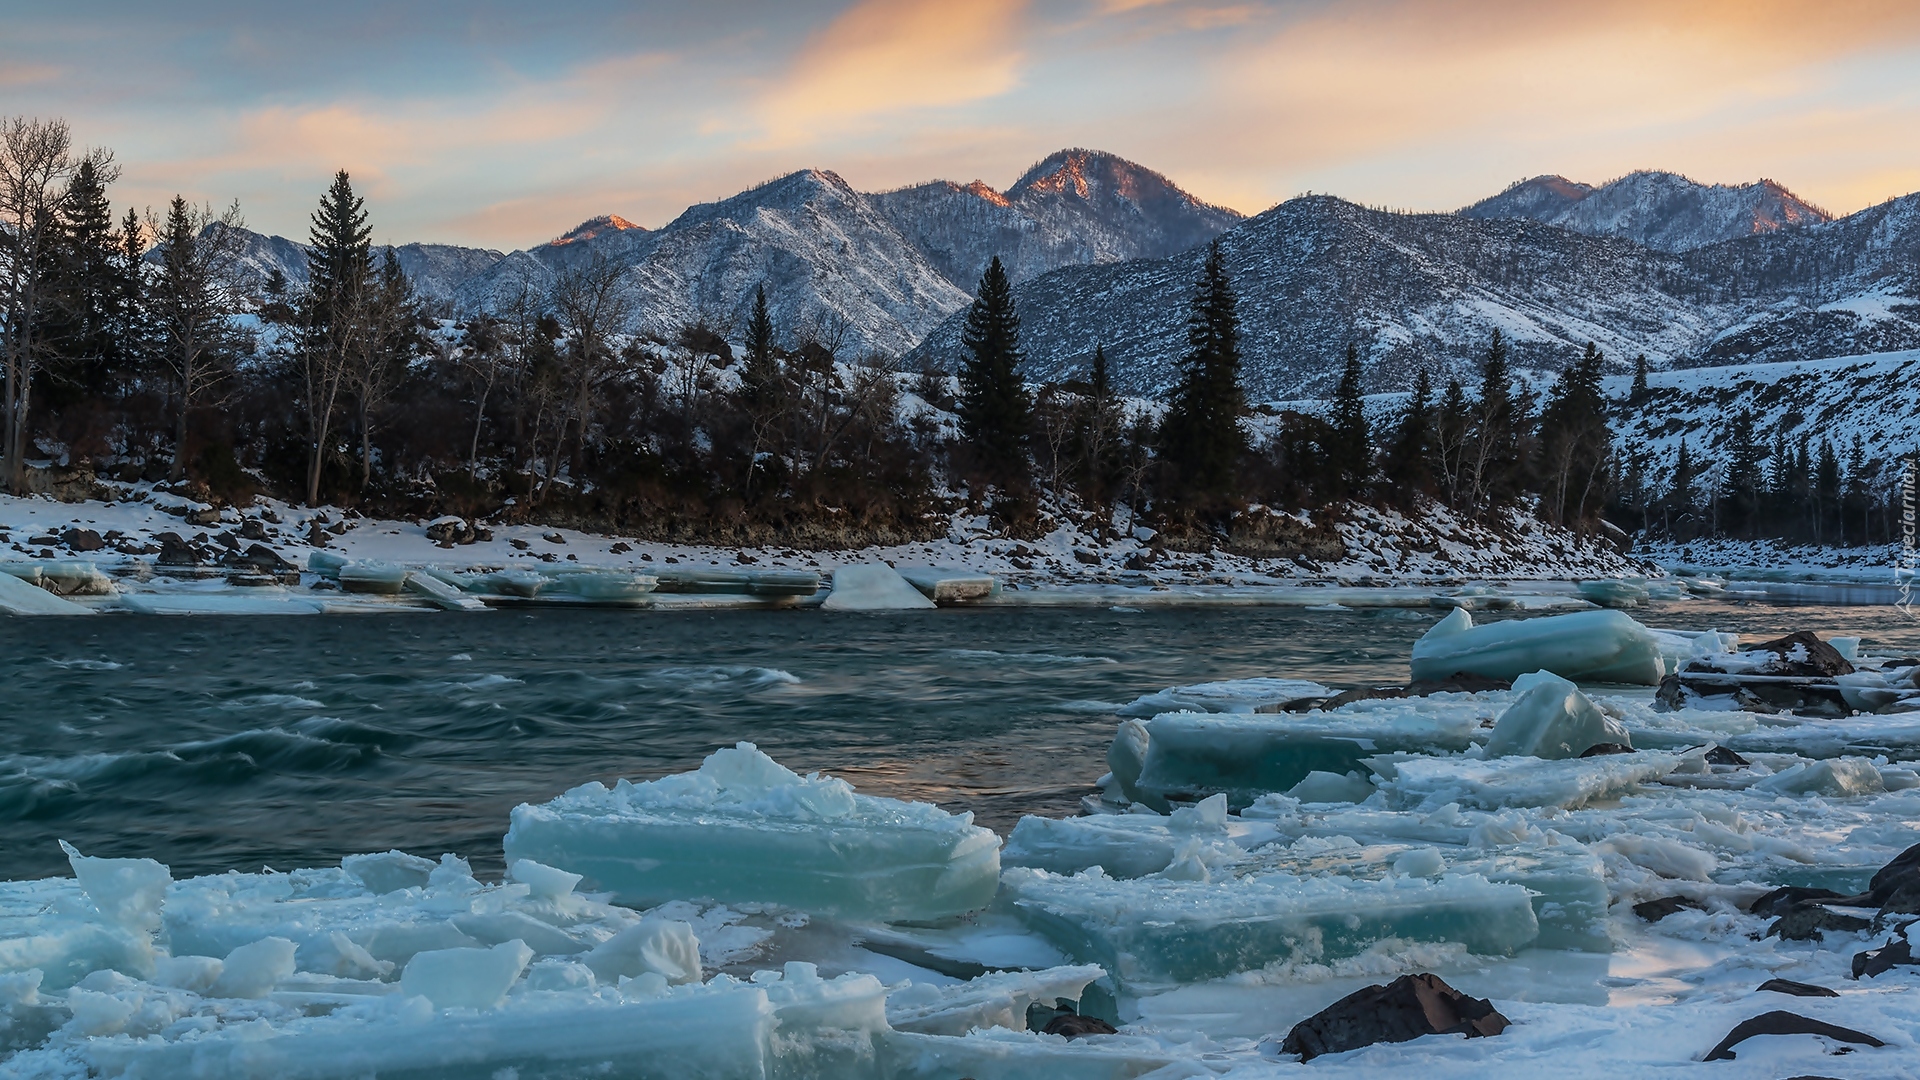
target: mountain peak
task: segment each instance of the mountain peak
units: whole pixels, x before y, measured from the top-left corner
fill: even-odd
[[[1624,238],[1659,250],[1680,252],[1727,240],[1832,220],[1830,215],[1770,179],[1735,185],[1701,183],[1676,172],[1641,169],[1597,187],[1549,174],[1518,182],[1499,194],[1458,211],[1462,217],[1489,219],[1528,219],[1588,234]]]
[[[591,218],[551,241],[549,246],[563,246],[572,243],[591,240],[601,235],[636,230],[645,233],[647,229],[617,215],[608,214]]]

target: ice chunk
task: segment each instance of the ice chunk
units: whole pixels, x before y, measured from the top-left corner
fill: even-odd
[[[897,568],[897,573],[935,603],[958,603],[981,599],[991,595],[998,589],[998,582],[990,575],[942,567],[920,566],[903,566]]]
[[[423,571],[413,571],[405,578],[405,589],[439,608],[452,611],[485,610],[485,604],[479,600],[464,594],[459,587],[434,574]]]
[[[840,567],[834,571],[832,590],[821,606],[828,610],[863,611],[930,609],[935,607],[934,602],[919,591],[891,567],[881,564]]]
[[[1630,746],[1630,736],[1624,727],[1597,707],[1569,681],[1544,670],[1520,677],[1513,685],[1520,698],[1500,716],[1485,748],[1488,756],[1525,755],[1549,759],[1576,758],[1594,746],[1607,743]]]
[[[1619,611],[1592,611],[1475,625],[1465,609],[1455,608],[1414,645],[1410,672],[1415,680],[1440,680],[1459,672],[1511,681],[1526,673],[1543,669],[1575,681],[1656,685],[1666,672],[1659,643],[1648,629]]]
[[[507,860],[529,859],[584,875],[588,883],[632,905],[647,906],[675,899],[709,898],[725,902],[765,902],[838,917],[882,920],[939,918],[982,908],[993,899],[999,867],[997,836],[971,824],[971,814],[953,815],[927,804],[858,795],[844,781],[820,776],[801,778],[746,743],[710,755],[699,770],[638,784],[585,784],[546,804],[517,806],[504,844]]]
[[[1356,803],[1364,801],[1376,791],[1376,787],[1357,772],[1338,774],[1322,771],[1312,771],[1285,794],[1304,803]]]
[[[1128,814],[1056,819],[1025,815],[1016,825],[1002,853],[1003,865],[1037,868],[1068,875],[1097,866],[1116,879],[1140,877],[1164,871],[1180,852],[1197,841],[1247,849],[1276,839],[1280,835],[1270,824],[1223,817],[1218,825],[1209,827],[1195,820],[1144,814]],[[1176,815],[1189,812],[1183,807]]]
[[[527,884],[533,898],[545,900],[556,900],[570,895],[582,879],[581,875],[571,873],[530,860],[521,859],[513,862],[509,867],[509,872],[514,880]]]
[[[1753,789],[1779,794],[1851,797],[1886,791],[1880,771],[1868,760],[1858,757],[1841,758],[1800,763],[1753,783]]]
[[[657,570],[657,593],[700,593],[781,597],[807,597],[816,594],[820,584],[820,575],[812,571],[770,569],[756,570],[681,565]]]
[[[1094,964],[1051,968],[1038,971],[1017,971],[989,973],[950,987],[915,983],[890,991],[886,1004],[887,1019],[892,1029],[935,1035],[961,1036],[973,1029],[995,1027],[1025,1032],[1028,1006],[1035,1004],[1054,1006],[1058,1001],[1079,1002],[1088,985],[1104,975],[1103,970]]]
[[[552,583],[541,595],[550,597],[558,594],[600,604],[633,604],[644,600],[655,588],[658,580],[652,576],[600,567],[581,567],[567,566],[542,568]]]
[[[1397,856],[1392,863],[1395,873],[1406,876],[1429,877],[1437,876],[1445,870],[1446,866],[1444,858],[1437,849],[1430,847],[1411,848]]]
[[[437,1009],[455,1008],[489,1010],[499,1007],[534,955],[524,942],[514,940],[486,949],[465,948],[419,952],[407,964],[400,980],[405,994],[427,997]]]
[[[1175,1080],[1216,1075],[1213,1069],[1195,1060],[1195,1056],[1154,1037],[1113,1035],[1069,1040],[1056,1036],[994,1028],[972,1032],[960,1038],[900,1031],[887,1036],[881,1045],[885,1074],[890,1080],[951,1080],[970,1076],[995,1080],[1127,1080],[1134,1077]]]
[[[308,572],[328,578],[337,578],[340,570],[351,561],[341,553],[325,550],[314,550],[309,553],[307,563]]]
[[[584,955],[581,960],[603,984],[616,984],[621,977],[635,977],[648,972],[658,974],[671,985],[700,981],[701,969],[698,942],[690,925],[683,921],[649,917],[624,930]]]
[[[296,943],[281,937],[268,937],[236,948],[225,957],[212,990],[214,996],[236,998],[262,998],[295,972]]]
[[[1636,607],[1650,598],[1649,590],[1644,579],[1596,579],[1579,582],[1577,589],[1581,597],[1603,607],[1614,608],[1627,608]]]
[[[425,888],[436,864],[429,860],[396,850],[387,852],[352,855],[342,859],[341,865],[345,872],[376,894],[383,894],[407,888]]]
[[[172,878],[168,867],[152,859],[136,858],[101,858],[84,856],[69,843],[60,841],[80,886],[101,916],[110,922],[134,931],[152,932],[160,927],[162,906]]]
[[[152,935],[144,929],[130,928],[99,913],[75,879],[47,879],[27,882],[0,882],[0,978],[38,971],[41,989],[60,992],[95,971],[112,970],[143,978],[153,975],[156,960]]]
[[[1469,808],[1493,810],[1509,807],[1550,807],[1577,808],[1667,776],[1679,766],[1683,757],[1670,752],[1646,751],[1549,761],[1532,757],[1481,759],[1466,757],[1378,757],[1368,763],[1385,777],[1389,804],[1405,809],[1436,810],[1450,803]]]
[[[1323,960],[1352,956],[1385,939],[1458,942],[1478,953],[1504,954],[1526,946],[1539,936],[1539,925],[1525,887],[1494,883],[1479,875],[1446,875],[1434,880],[1408,876],[1363,880],[1331,874],[1307,877],[1277,872],[1206,883],[1151,878],[1113,880],[1096,869],[1068,877],[1017,867],[1003,874],[1003,888],[1028,925],[1078,960],[1101,965],[1120,982],[1135,989],[1205,980],[1290,960]]]
[[[1257,677],[1172,687],[1152,694],[1140,696],[1120,709],[1119,715],[1146,718],[1164,713],[1181,711],[1239,713],[1273,712],[1289,702],[1332,697],[1336,691],[1318,683],[1300,679]]]
[[[8,572],[0,572],[0,613],[15,615],[67,615],[92,614],[92,609],[57,596]],[[4,569],[6,564],[0,564],[0,569]]]
[[[1461,694],[1423,698],[1358,702],[1337,710],[1292,714],[1163,714],[1145,723],[1148,742],[1138,775],[1130,778],[1115,768],[1115,777],[1128,798],[1162,809],[1169,799],[1195,799],[1217,792],[1226,794],[1232,807],[1244,807],[1266,792],[1285,792],[1317,771],[1341,775],[1363,769],[1363,759],[1380,752],[1456,752],[1466,749],[1486,707]]]
[[[350,561],[338,567],[335,574],[343,589],[348,592],[384,595],[397,595],[404,591],[409,573],[407,568],[397,564],[375,561]]]

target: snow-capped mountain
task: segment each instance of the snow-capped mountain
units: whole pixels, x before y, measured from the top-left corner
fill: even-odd
[[[1080,149],[1058,151],[1031,168],[1003,194],[977,180],[967,185],[941,181],[870,196],[883,215],[955,285],[971,292],[991,258],[998,254],[1013,280],[1023,280],[1062,266],[1095,264],[1168,256],[1201,244],[1243,219],[1238,212],[1201,202],[1158,173],[1109,154]]]
[[[1536,222],[1371,210],[1324,195],[1291,200],[1228,231],[1219,239],[1240,297],[1246,386],[1256,399],[1282,399],[1327,391],[1348,342],[1363,349],[1373,386],[1395,389],[1418,366],[1469,372],[1496,327],[1513,343],[1516,366],[1557,369],[1594,341],[1620,370],[1638,353],[1658,367],[1809,358],[1920,347],[1920,194],[1874,207],[1839,221],[1752,235],[1677,254]],[[1204,255],[1198,248],[1167,259],[1058,270],[1015,287],[1030,376],[1051,380],[1074,373],[1104,344],[1121,385],[1134,392],[1159,393],[1173,384],[1184,345],[1186,307]],[[949,319],[909,359],[952,365],[957,361],[960,319]]]
[[[1528,219],[1591,235],[1623,238],[1663,251],[1682,252],[1722,241],[1832,220],[1830,215],[1769,179],[1741,185],[1705,185],[1671,172],[1639,171],[1596,188],[1552,174],[1518,182],[1501,193],[1459,211],[1462,216],[1487,219]]]
[[[411,243],[392,248],[422,298],[437,301],[451,300],[457,287],[505,258],[499,251],[438,244]],[[291,286],[303,284],[308,280],[307,246],[282,237],[265,235],[242,228],[236,231],[242,236],[238,273],[245,286],[259,291],[277,270]],[[384,247],[375,249],[375,259],[383,258]]]

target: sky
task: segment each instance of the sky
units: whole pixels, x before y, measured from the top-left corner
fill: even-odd
[[[863,191],[943,179],[1005,187],[1048,152],[1075,145],[1114,152],[1164,173],[1202,199],[1252,214],[1308,190],[1401,209],[1452,211],[1529,176],[1554,173],[1596,184],[1640,168],[1671,169],[1710,183],[1774,179],[1835,214],[1920,189],[1920,5],[1910,0],[1831,0],[1817,5],[1766,0],[956,0],[703,0],[697,3],[332,1],[311,3],[0,0],[0,114],[65,118],[79,144],[112,148],[125,173],[112,192],[119,204],[159,205],[177,193],[221,206],[237,199],[251,228],[298,237],[334,170],[345,167],[367,199],[376,239],[526,248],[607,212],[656,228],[685,209],[801,168],[833,169]]]

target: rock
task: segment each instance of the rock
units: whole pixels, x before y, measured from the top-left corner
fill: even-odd
[[[1705,763],[1712,765],[1743,767],[1750,765],[1749,761],[1737,753],[1726,748],[1717,745],[1710,748],[1704,756]]]
[[[1102,561],[1100,556],[1094,552],[1076,548],[1073,552],[1074,557],[1078,562],[1088,565],[1097,565]]]
[[[190,510],[185,514],[185,521],[190,525],[201,527],[217,526],[220,522],[220,510],[210,507],[206,509]]]
[[[1897,936],[1879,949],[1863,951],[1854,955],[1851,962],[1851,973],[1853,978],[1874,977],[1887,971],[1897,965],[1909,965],[1920,966],[1920,959],[1913,956],[1910,941],[1905,937],[1904,928]]]
[[[155,561],[157,565],[167,566],[192,567],[202,565],[204,560],[198,550],[180,537],[177,533],[165,532],[154,538],[160,543],[160,551]]]
[[[282,573],[298,573],[298,567],[282,557],[273,549],[262,544],[253,544],[243,553],[238,553],[229,560],[229,566],[236,563],[256,568],[269,574]]]
[[[529,542],[519,538],[513,538],[509,540],[510,545],[517,550],[523,551],[528,550],[531,546]]]
[[[1323,1054],[1342,1052],[1382,1042],[1405,1042],[1429,1034],[1462,1034],[1470,1038],[1499,1035],[1510,1023],[1488,1000],[1472,998],[1455,989],[1434,974],[1405,975],[1388,984],[1368,986],[1336,1002],[1292,1027],[1282,1044],[1282,1053],[1298,1054],[1303,1062]]]
[[[1884,911],[1891,900],[1898,894],[1920,892],[1920,844],[1916,844],[1901,853],[1884,866],[1870,879],[1865,906],[1881,907]]]
[[[51,546],[62,542],[59,536],[52,534],[44,534],[37,536],[31,537],[26,541],[29,545],[36,546]]]
[[[1623,744],[1611,742],[1601,742],[1590,746],[1579,755],[1580,758],[1586,758],[1622,754],[1629,754],[1634,752],[1632,748]]]
[[[1830,988],[1785,979],[1775,978],[1767,981],[1757,987],[1755,992],[1772,992],[1801,997],[1840,997],[1838,992]]]
[[[1822,931],[1851,932],[1867,929],[1872,925],[1871,920],[1835,912],[1815,904],[1807,904],[1797,907],[1780,916],[1768,929],[1765,936],[1778,936],[1785,940],[1814,940]]]
[[[1775,653],[1777,658],[1763,666],[1761,673],[1772,675],[1815,677],[1830,677],[1853,673],[1856,668],[1832,646],[1810,631],[1797,631],[1783,637],[1752,646],[1749,651],[1766,651]]]
[[[1703,1061],[1736,1060],[1732,1047],[1749,1038],[1761,1035],[1811,1034],[1843,1042],[1859,1044],[1877,1048],[1885,1045],[1883,1041],[1871,1035],[1781,1010],[1775,1010],[1741,1022],[1704,1057]]]
[[[249,518],[241,523],[238,532],[240,538],[255,541],[261,541],[268,538],[268,534],[264,524],[259,519]]]
[[[240,539],[232,533],[224,532],[217,535],[214,539],[221,545],[237,553],[240,549]]]
[[[89,552],[103,550],[108,544],[95,530],[71,528],[61,534],[61,540],[67,547],[76,552]]]
[[[617,541],[609,547],[610,554],[620,555],[628,553],[632,551],[632,546],[623,541]]]
[[[558,545],[566,545],[566,540],[564,535],[556,531],[542,533],[541,539],[548,543]]]
[[[1633,908],[1635,915],[1648,922],[1655,923],[1682,910],[1706,910],[1705,906],[1697,900],[1678,896],[1670,896],[1635,904]]]
[[[1086,1016],[1075,1013],[1062,1013],[1046,1023],[1043,1029],[1044,1034],[1059,1035],[1071,1040],[1092,1035],[1116,1034],[1117,1030],[1113,1025],[1097,1017]]]
[[[306,541],[311,546],[317,548],[324,548],[328,546],[328,535],[323,526],[316,520],[311,525]]]
[[[1509,681],[1481,676],[1467,672],[1456,672],[1440,680],[1416,681],[1410,684],[1409,691],[1412,696],[1426,696],[1442,692],[1475,693],[1510,690],[1513,686]]]
[[[448,516],[438,519],[429,524],[425,530],[425,538],[445,546],[451,546],[457,543],[471,543],[474,531],[472,526],[461,518]]]
[[[480,525],[475,525],[473,529],[472,540],[469,542],[480,543],[484,543],[491,542],[494,538],[494,534],[491,529]]]
[[[1822,888],[1788,886],[1775,889],[1762,895],[1748,905],[1747,912],[1764,917],[1775,917],[1784,915],[1806,901],[1847,900],[1842,894]]]

